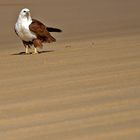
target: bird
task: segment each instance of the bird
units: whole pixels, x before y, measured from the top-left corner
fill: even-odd
[[[38,54],[38,52],[37,48],[41,48],[43,47],[43,43],[49,43],[56,42],[56,39],[49,33],[52,32],[62,32],[62,30],[58,28],[48,27],[45,25],[40,21],[36,19],[33,19],[31,16],[30,10],[27,8],[23,8],[20,12],[14,27],[15,32],[17,35],[22,41],[25,48],[25,54],[30,54],[29,50],[33,44],[34,48],[34,50],[33,54]]]

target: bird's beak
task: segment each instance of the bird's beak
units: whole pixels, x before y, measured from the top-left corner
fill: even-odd
[[[31,14],[28,12],[26,12],[26,15],[29,16]]]

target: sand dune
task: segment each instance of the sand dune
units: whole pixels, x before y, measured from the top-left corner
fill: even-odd
[[[0,33],[1,38],[0,65],[0,139],[6,140],[70,140],[140,140],[140,76],[140,45],[139,10],[139,1],[118,1],[108,0],[108,3],[103,1],[78,1],[80,0],[73,1],[53,0],[34,2],[30,0],[26,3],[23,1],[14,1],[10,2],[6,1],[0,2],[2,23],[3,27]],[[62,28],[65,31],[61,34],[52,34],[57,38],[57,42],[53,44],[46,44],[40,54],[36,55],[23,55],[24,48],[14,33],[12,27],[16,19],[17,14],[20,8],[28,6],[33,11],[32,16],[40,18],[43,22],[47,21],[48,24]],[[7,19],[4,14],[8,9],[11,11],[7,13]],[[35,10],[39,5],[39,11]],[[52,7],[55,9],[52,12]]]

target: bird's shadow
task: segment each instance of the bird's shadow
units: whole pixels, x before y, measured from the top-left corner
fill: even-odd
[[[15,53],[11,55],[32,55],[34,53],[30,52],[31,53],[27,54],[24,52],[18,52],[20,53]],[[38,51],[38,55],[39,54],[47,53],[54,52],[54,50],[48,50],[46,51]]]

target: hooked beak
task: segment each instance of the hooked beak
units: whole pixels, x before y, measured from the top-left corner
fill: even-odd
[[[27,13],[26,11],[26,16],[29,16],[30,15],[29,10]]]
[[[30,17],[30,12],[28,12],[30,11],[26,12],[26,16],[28,20]]]

